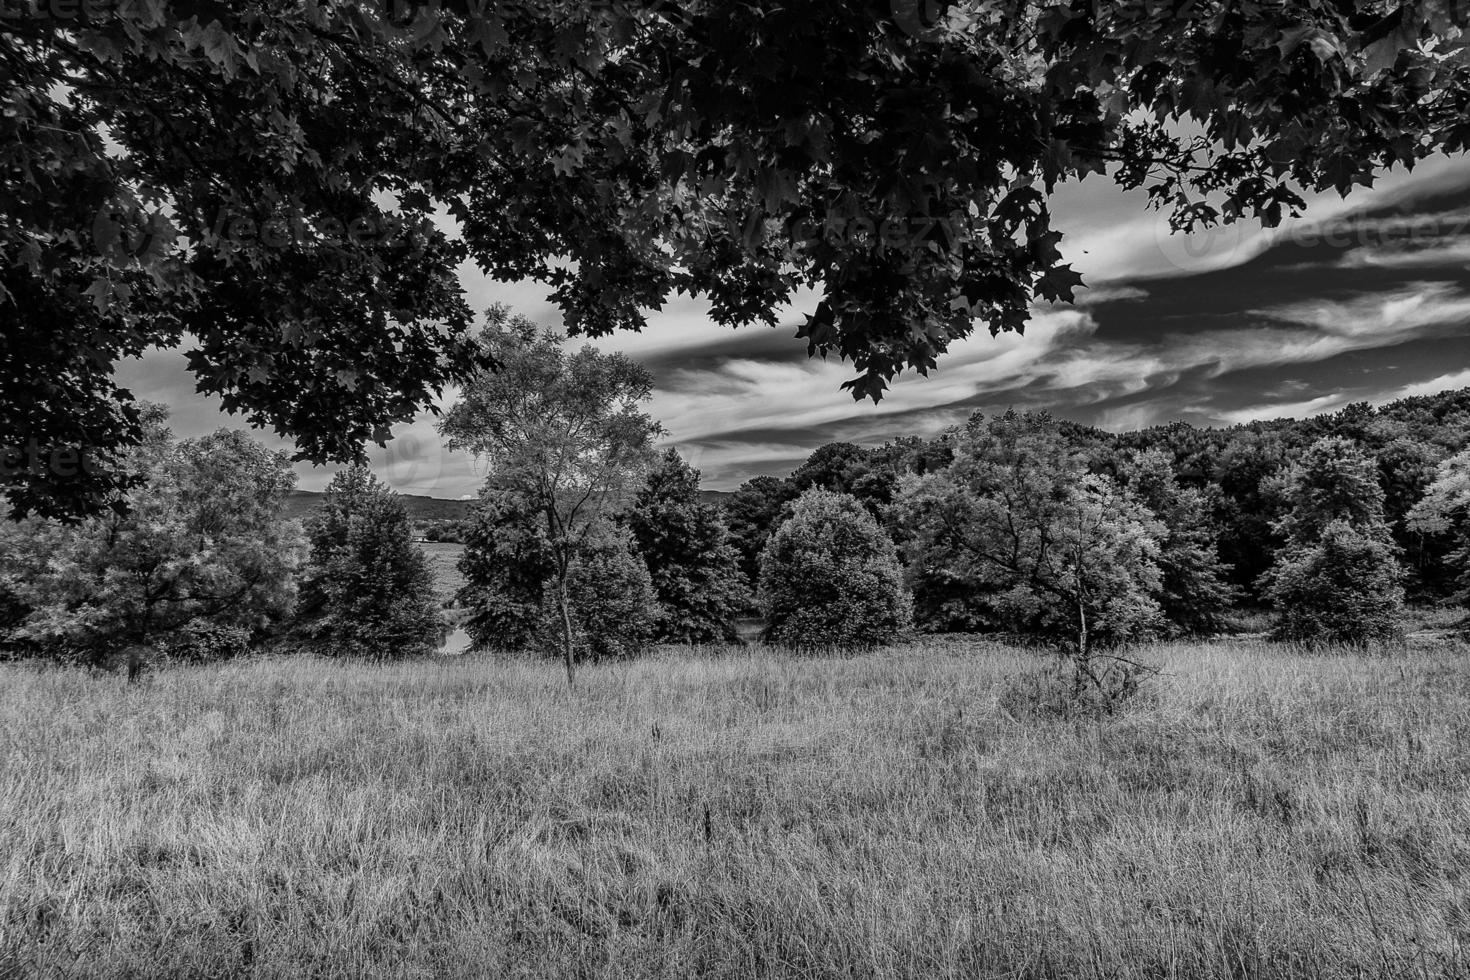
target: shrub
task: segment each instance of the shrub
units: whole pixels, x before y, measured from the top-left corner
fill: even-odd
[[[608,527],[603,538],[588,548],[575,560],[568,579],[570,601],[569,606],[574,626],[576,659],[581,660],[621,659],[645,653],[654,641],[662,614],[648,569],[643,559],[633,552],[628,537]],[[543,617],[542,646],[550,656],[561,653],[559,625],[546,619],[561,615],[554,602],[548,602]]]
[[[893,542],[861,504],[849,495],[811,489],[794,502],[791,517],[773,533],[762,554],[759,591],[768,641],[795,647],[836,646],[865,646],[892,642],[908,632],[911,621],[911,599],[903,584],[902,571]]]
[[[1271,634],[1274,639],[1313,645],[1389,643],[1402,639],[1403,577],[1390,542],[1340,521],[1328,525],[1317,541],[1289,546],[1263,578],[1264,594],[1279,612]]]
[[[171,660],[188,663],[203,663],[231,659],[249,654],[251,633],[239,627],[213,623],[204,619],[196,619],[189,622],[165,642],[161,651]]]
[[[1028,672],[1008,682],[998,696],[998,706],[1013,717],[1078,718],[1095,718],[1116,715],[1130,709],[1151,705],[1157,701],[1157,693],[1151,680],[1157,670],[1150,667],[1100,656],[1088,662],[1095,675],[1090,678],[1079,671],[1075,663],[1059,662],[1042,669]]]
[[[402,500],[359,465],[339,473],[330,484],[321,511],[307,527],[311,550],[297,622],[297,633],[327,655],[393,659],[434,652],[445,633],[426,556],[413,542],[412,527]]]

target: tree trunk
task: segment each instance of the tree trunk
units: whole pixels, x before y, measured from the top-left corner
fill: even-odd
[[[1078,657],[1080,662],[1086,662],[1088,655],[1088,627],[1084,600],[1079,597],[1078,602],[1079,629],[1078,638]]]
[[[558,596],[563,628],[563,636],[564,658],[569,688],[573,686],[575,674],[573,638],[573,629],[569,609],[566,581],[564,576],[558,583]]]

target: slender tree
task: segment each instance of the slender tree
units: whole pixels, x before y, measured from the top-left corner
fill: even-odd
[[[575,634],[569,580],[577,559],[594,539],[593,534],[628,498],[651,466],[654,440],[664,430],[639,407],[652,395],[652,377],[646,369],[619,353],[605,354],[590,346],[568,353],[561,338],[500,306],[490,310],[480,340],[485,355],[499,366],[474,376],[439,425],[451,449],[469,450],[489,463],[489,481],[497,488],[512,491],[539,522],[552,568],[552,586],[561,618],[564,662],[569,684],[575,681]]]

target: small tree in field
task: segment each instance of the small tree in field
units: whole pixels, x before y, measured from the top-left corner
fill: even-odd
[[[792,516],[773,533],[762,554],[759,592],[768,641],[795,647],[836,646],[869,646],[891,642],[908,631],[911,620],[911,599],[905,587],[896,549],[888,536],[854,496],[810,489],[793,503]]]
[[[649,569],[662,611],[658,628],[659,640],[680,643],[706,643],[731,641],[737,638],[734,621],[748,602],[748,584],[739,567],[739,558],[719,509],[699,500],[699,472],[688,465],[672,448],[665,453],[626,515],[626,522]]]
[[[589,346],[568,354],[560,338],[502,307],[494,307],[479,341],[484,354],[500,367],[475,375],[439,426],[451,449],[466,449],[488,461],[493,486],[516,493],[520,509],[535,516],[551,566],[551,585],[560,617],[563,656],[569,685],[575,678],[576,645],[571,576],[576,561],[593,540],[593,534],[643,478],[653,458],[653,441],[663,429],[639,408],[652,394],[652,377],[646,369],[620,354],[604,354]]]
[[[1261,580],[1263,594],[1279,611],[1272,635],[1279,640],[1310,643],[1360,643],[1388,641],[1402,636],[1403,574],[1384,516],[1382,491],[1376,465],[1349,440],[1330,436],[1314,443],[1292,469],[1286,482],[1291,511],[1275,525],[1288,542]]]
[[[321,510],[309,521],[310,559],[302,589],[297,621],[298,633],[328,655],[394,659],[430,653],[436,649],[445,633],[426,556],[413,542],[412,527],[404,502],[361,465],[342,471],[330,482]]]
[[[10,641],[21,648],[100,663],[124,647],[163,649],[187,645],[191,656],[207,657],[238,652],[252,632],[284,617],[295,597],[294,578],[301,551],[300,528],[282,518],[281,508],[295,481],[287,456],[267,450],[242,432],[224,430],[196,439],[176,441],[165,427],[165,411],[149,406],[144,444],[128,452],[127,464],[140,485],[120,499],[120,509],[68,526],[32,519],[7,527],[0,555],[0,587],[13,618]]]

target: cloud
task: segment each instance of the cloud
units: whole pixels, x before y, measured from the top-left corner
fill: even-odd
[[[1330,394],[1302,401],[1283,403],[1255,405],[1240,409],[1214,413],[1221,421],[1232,425],[1255,421],[1289,418],[1299,419],[1314,415],[1338,410],[1355,401],[1352,397],[1340,394]]]
[[[1400,387],[1386,400],[1429,395],[1470,386],[1470,368],[1437,377],[1429,380]]]

